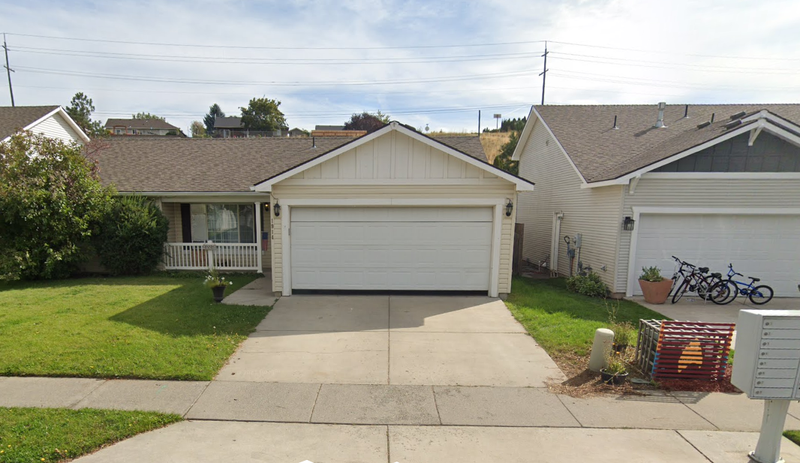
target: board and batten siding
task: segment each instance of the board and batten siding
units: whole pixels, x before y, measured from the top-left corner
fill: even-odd
[[[524,223],[525,235],[523,245],[523,258],[535,264],[550,255],[554,213],[563,212],[559,242],[558,274],[569,276],[569,260],[563,235],[575,236],[578,232],[582,234],[581,262],[593,268],[610,288],[614,288],[617,263],[616,255],[622,216],[622,186],[588,189],[581,189],[582,180],[542,122],[535,119],[533,129],[520,155],[519,170],[520,176],[536,184],[535,191],[519,193],[519,222]],[[577,255],[572,270],[577,272]]]
[[[60,114],[56,114],[50,117],[49,117],[30,129],[32,132],[42,134],[49,138],[57,139],[67,143],[74,142],[81,144],[84,144],[80,137]]]
[[[662,177],[668,174],[661,173],[661,178],[648,178],[647,174],[643,175],[635,189],[633,194],[629,194],[629,186],[624,186],[623,215],[632,215],[632,207],[706,208],[710,207],[731,208],[797,208],[800,203],[800,185],[796,179],[716,179],[710,178],[696,179],[676,178],[672,179]],[[615,291],[624,292],[627,287],[629,259],[630,255],[631,232],[622,231],[620,235],[619,252],[616,276]],[[663,274],[670,274],[671,269],[661,269]]]
[[[277,183],[272,188],[272,204],[293,200],[438,200],[492,200],[504,205],[509,198],[516,204],[516,190],[514,184],[399,132],[393,131]],[[509,217],[502,213],[498,293],[510,293],[511,285],[514,213]],[[271,238],[273,291],[283,291],[282,221],[284,214],[277,218],[271,213]],[[439,206],[447,206],[445,201]]]

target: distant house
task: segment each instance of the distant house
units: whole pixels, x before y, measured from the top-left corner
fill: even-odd
[[[329,137],[352,138],[357,138],[367,134],[367,131],[363,130],[324,130],[316,129],[310,133],[312,137]],[[319,127],[326,127],[324,126],[316,126]]]
[[[89,138],[71,118],[61,106],[18,106],[16,107],[0,107],[0,142],[6,141],[14,134],[19,131],[26,130],[52,138],[61,140],[65,142],[73,142],[81,144],[89,142]]]
[[[108,119],[104,127],[113,135],[156,135],[160,136],[173,135],[183,135],[181,129],[160,119]]]
[[[317,131],[340,131],[344,130],[344,126],[342,125],[316,125],[314,130]]]
[[[288,126],[274,131],[263,131],[253,130],[245,128],[242,122],[242,117],[215,117],[214,138],[243,138],[266,137],[280,137],[289,136]]]
[[[309,132],[305,130],[299,128],[295,128],[290,130],[289,129],[288,136],[291,137],[307,137],[309,136]]]

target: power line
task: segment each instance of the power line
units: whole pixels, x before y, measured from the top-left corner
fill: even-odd
[[[759,69],[749,68],[735,68],[731,67],[718,69],[702,69],[699,65],[664,63],[663,65],[651,64],[636,64],[636,60],[630,60],[632,63],[621,63],[607,60],[616,60],[613,57],[606,60],[595,60],[565,57],[563,56],[556,56],[557,60],[571,61],[632,67],[672,69],[683,66],[687,66],[691,68],[680,69],[685,71],[708,72],[745,74],[752,74],[789,75],[800,74],[800,69],[773,69],[763,68]],[[640,63],[648,63],[645,61],[640,61]]]
[[[668,55],[677,56],[689,56],[707,58],[732,59],[743,60],[758,60],[781,61],[800,61],[800,58],[770,57],[755,57],[743,56],[721,55],[699,54],[692,53],[670,52],[651,49],[641,49],[605,46],[569,42],[555,41],[551,40],[548,42],[564,45],[592,48],[643,53]]]

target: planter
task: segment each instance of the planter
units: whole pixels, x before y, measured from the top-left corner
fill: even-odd
[[[673,284],[673,279],[665,279],[659,282],[652,282],[640,279],[639,283],[643,293],[645,301],[652,304],[664,304],[668,297]]]
[[[601,370],[601,379],[603,383],[617,386],[618,385],[624,384],[628,376],[628,372],[624,373],[616,374],[607,373],[603,370]]]
[[[223,300],[226,287],[227,286],[217,286],[211,288],[215,302],[219,303]]]

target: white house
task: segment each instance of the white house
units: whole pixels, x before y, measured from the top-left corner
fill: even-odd
[[[15,132],[26,130],[67,142],[75,142],[81,144],[88,142],[89,138],[71,118],[61,106],[17,106],[15,107],[0,107],[0,142],[8,140]]]
[[[578,261],[596,271],[615,293],[628,295],[641,294],[637,280],[643,266],[658,265],[668,277],[673,271],[672,255],[724,273],[729,262],[741,273],[761,278],[762,283],[774,287],[776,297],[799,297],[800,274],[800,105],[660,105],[533,106],[512,159],[519,161],[520,176],[536,183],[536,191],[520,193],[517,221],[525,224],[523,257],[535,263],[548,260],[551,268],[564,276],[576,272]],[[570,237],[572,248],[577,234],[581,234],[581,247],[571,260],[564,237]]]

